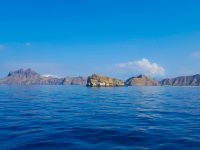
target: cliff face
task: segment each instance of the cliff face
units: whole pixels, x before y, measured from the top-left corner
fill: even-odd
[[[146,76],[142,75],[141,75],[137,77],[128,78],[130,79],[126,80],[125,84],[128,86],[158,86],[159,85],[158,81],[156,81]]]
[[[160,82],[161,85],[166,86],[200,86],[200,76],[198,73],[197,75],[189,76],[183,76],[169,79],[165,79],[161,81]]]
[[[13,72],[11,72],[8,75],[8,76],[3,79],[2,80],[0,83],[7,84],[25,85],[60,85],[69,84],[82,85],[86,85],[86,78],[82,77],[69,77],[71,82],[65,82],[68,80],[65,78],[61,78],[47,77],[39,76],[41,75],[35,72],[30,69],[25,69],[27,70],[21,69]]]
[[[87,86],[92,87],[110,87],[123,86],[125,85],[123,81],[118,79],[107,77],[95,74],[91,75],[93,76],[88,77],[87,84]]]

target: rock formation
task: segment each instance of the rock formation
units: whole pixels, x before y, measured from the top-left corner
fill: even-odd
[[[87,77],[83,77],[79,76],[80,77],[65,77],[63,81],[63,84],[66,85],[86,85],[87,81]]]
[[[123,81],[118,79],[107,77],[95,74],[91,75],[93,76],[88,77],[87,84],[88,87],[110,87],[123,86],[125,85]]]
[[[160,84],[163,86],[200,86],[200,76],[198,73],[197,75],[189,76],[183,76],[169,79],[169,78],[167,79],[163,79],[165,80],[160,81]]]
[[[25,85],[63,85],[67,84],[80,85],[86,85],[87,78],[81,77],[73,77],[61,78],[49,77],[51,76],[46,77],[42,76],[34,71],[30,69],[25,69],[27,70],[22,69],[12,72],[9,73],[8,76],[3,79],[2,80],[0,83],[3,84],[8,84]],[[67,82],[67,78],[70,78],[70,82]]]
[[[3,84],[3,79],[0,79],[0,84]]]
[[[159,86],[157,85],[166,86],[200,86],[200,76],[199,74],[191,76],[183,76],[169,79],[165,79],[159,82],[148,77],[143,75],[136,77],[129,78],[125,83],[121,80],[113,78],[103,76],[95,74],[87,78],[88,77],[80,77],[82,76],[76,77],[70,77],[60,78],[48,76],[42,76],[34,71],[30,69],[21,69],[16,71],[10,72],[8,74],[6,78],[0,79],[0,84],[6,84],[27,85],[86,85],[90,87],[104,87],[125,86],[135,86],[133,85],[142,86]]]
[[[40,76],[39,74],[35,72],[30,69],[25,70],[21,69],[13,72],[9,72],[8,76],[3,79],[3,83],[6,84],[16,84],[20,85],[25,84],[25,85],[32,84],[36,84],[40,82]]]
[[[26,85],[37,85],[35,84],[40,85],[38,84],[47,85],[57,85],[62,84],[63,80],[64,79],[60,79],[51,77],[43,77],[39,75],[41,74],[39,74],[34,71],[30,69],[25,69],[27,70],[21,69],[13,72],[9,72],[8,76],[4,78],[2,82],[5,84],[9,84]]]
[[[156,81],[146,76],[142,75],[141,75],[137,77],[128,78],[130,79],[126,80],[125,84],[128,86],[158,86],[159,85],[158,81]]]

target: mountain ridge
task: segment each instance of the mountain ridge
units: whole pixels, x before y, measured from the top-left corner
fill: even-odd
[[[17,85],[81,85],[94,87],[98,87],[119,86],[200,86],[200,74],[193,75],[189,76],[181,76],[173,78],[167,78],[160,81],[156,80],[153,79],[145,75],[134,76],[124,81],[119,79],[105,76],[101,75],[94,74],[88,77],[79,76],[77,77],[65,77],[61,78],[49,76],[43,76],[29,68],[27,69],[21,69],[14,71],[10,71],[6,77],[2,79],[0,79],[0,84]]]
[[[7,76],[4,78],[0,80],[0,83],[3,84],[8,84],[13,85],[11,84],[20,85],[86,85],[86,77],[80,77],[82,76],[76,77],[66,77],[62,78],[52,77],[51,76],[45,77],[36,72],[29,68],[27,69],[21,69],[14,71],[9,72]]]
[[[160,83],[162,86],[200,86],[200,74],[195,74],[197,75],[185,76],[181,76],[173,78],[169,78],[161,80]]]

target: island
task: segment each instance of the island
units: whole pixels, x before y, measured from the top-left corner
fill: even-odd
[[[7,76],[5,78],[1,79],[0,80],[0,84],[15,85],[80,85],[90,87],[114,87],[135,86],[200,86],[200,75],[198,74],[190,76],[184,76],[173,78],[169,78],[158,81],[149,77],[145,75],[141,75],[134,77],[134,76],[130,78],[125,81],[116,78],[104,76],[102,75],[94,74],[88,77],[81,76],[75,77],[65,77],[61,78],[49,76],[43,76],[29,68],[30,69],[21,69],[14,71],[9,72]]]
[[[124,81],[119,79],[108,77],[103,76],[95,74],[91,75],[93,76],[88,77],[87,84],[86,86],[91,87],[112,87],[125,86],[125,85]]]

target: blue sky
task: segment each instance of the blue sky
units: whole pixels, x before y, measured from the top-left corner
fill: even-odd
[[[200,73],[200,0],[150,0],[95,0],[75,0],[71,1],[65,0],[7,0],[0,2],[0,77],[6,76],[8,71],[20,68],[32,68],[42,74],[51,74],[59,76],[68,76],[89,75],[93,73],[98,73],[123,78],[142,73],[155,77],[161,78],[195,74]]]

